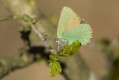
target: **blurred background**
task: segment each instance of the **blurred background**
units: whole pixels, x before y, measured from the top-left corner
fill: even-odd
[[[115,40],[118,38],[119,34],[119,11],[119,0],[37,0],[38,13],[39,12],[40,12],[44,14],[47,18],[51,18],[49,17],[54,16],[56,17],[56,24],[58,24],[58,20],[60,16],[60,13],[63,7],[66,6],[67,6],[73,9],[80,17],[84,19],[89,23],[93,30],[93,37],[91,41],[91,43],[95,42],[98,40],[105,38],[111,41]],[[20,40],[19,28],[19,24],[14,21],[2,21],[4,22],[0,22],[0,56],[10,56],[16,52],[23,44],[21,38]],[[22,69],[16,70],[5,77],[4,76],[3,80],[66,80],[60,75],[59,75],[53,78],[51,78],[49,72],[49,68],[47,64],[43,61],[39,62],[41,63],[35,63],[29,66]],[[89,48],[85,46],[84,46],[80,48],[82,58],[83,58],[87,66],[88,64],[89,68],[94,74],[97,79],[97,80],[100,79],[101,76],[103,72],[101,71],[106,68],[108,63],[109,63],[108,59],[105,57],[105,53],[98,51],[97,51],[94,49]],[[9,15],[9,14],[5,8],[1,3],[0,6],[0,16],[5,16]]]

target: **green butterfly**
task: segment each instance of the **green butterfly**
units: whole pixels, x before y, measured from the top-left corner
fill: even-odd
[[[89,23],[88,25],[84,20],[79,18],[77,14],[70,8],[66,7],[64,7],[61,13],[61,15],[59,21],[57,32],[58,37],[62,42],[66,43],[71,44],[76,41],[78,41],[82,44],[80,45],[84,45],[88,43],[89,43],[89,42],[92,37],[92,30],[90,26],[89,27]]]

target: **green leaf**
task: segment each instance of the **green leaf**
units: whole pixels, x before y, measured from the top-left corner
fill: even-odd
[[[80,46],[81,46],[79,41],[77,41],[75,42],[70,45],[65,45],[63,49],[59,54],[61,56],[71,56],[75,53],[78,52]]]
[[[59,59],[58,60],[58,55],[56,54],[57,55],[51,54],[49,57],[51,61],[58,61]]]
[[[53,62],[50,62],[49,67],[50,65],[50,73],[51,77],[57,76],[56,75],[61,73],[62,71],[62,69],[59,62],[55,61],[51,61]]]
[[[56,55],[53,54],[49,56],[49,57],[51,61],[49,65],[50,67],[50,73],[52,77],[56,76],[56,75],[61,73],[62,71],[62,69],[59,62],[58,63],[59,57],[60,56],[67,56],[65,57],[70,56],[71,56],[78,51],[80,46],[80,42],[78,41],[75,42],[70,45],[65,45],[62,51],[63,52],[58,53],[60,54],[54,54]]]

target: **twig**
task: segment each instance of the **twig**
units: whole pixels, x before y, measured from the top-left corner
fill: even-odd
[[[34,21],[33,18],[29,18],[31,17],[25,14],[23,15],[13,16],[13,19],[17,20],[26,21],[34,32],[36,33],[39,38],[44,44],[45,47],[49,49],[52,54],[57,54],[57,51],[51,48],[51,47],[46,40],[42,34],[36,29],[36,25],[34,24],[37,24],[32,21]]]
[[[34,24],[30,22],[28,23],[32,26],[31,27],[38,36],[42,41],[44,43],[45,47],[49,49],[52,54],[56,54],[58,52],[56,50],[52,49],[50,45],[48,44],[46,40],[40,32],[36,29]]]

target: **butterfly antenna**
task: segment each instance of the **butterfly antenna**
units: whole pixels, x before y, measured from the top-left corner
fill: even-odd
[[[89,24],[83,19],[81,19],[81,24]]]

